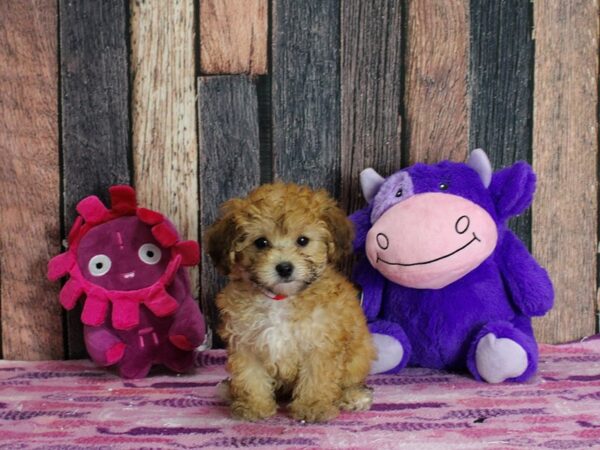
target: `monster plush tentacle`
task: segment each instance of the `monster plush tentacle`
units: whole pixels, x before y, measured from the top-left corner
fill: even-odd
[[[77,206],[78,216],[69,234],[67,251],[53,258],[48,265],[48,276],[52,281],[70,275],[60,294],[60,302],[67,309],[73,309],[79,300],[83,301],[82,319],[86,346],[92,359],[102,365],[116,365],[123,377],[137,377],[146,375],[153,363],[161,363],[177,371],[186,370],[192,366],[195,348],[202,342],[205,330],[202,314],[190,294],[189,281],[184,267],[198,264],[200,257],[199,244],[194,241],[182,241],[173,225],[161,213],[137,206],[135,191],[129,186],[110,187],[111,209],[106,208],[96,196],[84,198]]]
[[[378,351],[374,372],[398,371],[406,364],[426,367],[470,371],[476,379],[493,382],[526,380],[536,371],[538,353],[529,317],[544,314],[552,305],[553,295],[552,286],[547,274],[506,226],[507,219],[524,211],[531,204],[536,179],[528,164],[520,163],[494,173],[483,150],[475,150],[465,164],[446,162],[433,165],[416,164],[384,179],[369,169],[360,180],[366,182],[362,189],[369,204],[351,216],[356,228],[355,250],[360,254],[353,278],[363,289],[363,304]]]

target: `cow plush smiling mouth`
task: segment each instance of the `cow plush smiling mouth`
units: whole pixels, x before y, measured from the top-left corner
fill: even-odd
[[[465,164],[446,161],[436,164],[415,164],[384,179],[371,168],[361,172],[361,183],[368,206],[350,216],[356,227],[355,249],[360,255],[353,278],[363,288],[363,306],[379,354],[372,372],[396,372],[406,365],[463,371],[468,369],[476,379],[493,382],[526,380],[536,371],[538,352],[529,317],[543,315],[553,304],[553,289],[548,275],[506,225],[508,218],[523,212],[531,203],[535,187],[535,176],[530,166],[523,161],[494,173],[483,150],[474,150]]]

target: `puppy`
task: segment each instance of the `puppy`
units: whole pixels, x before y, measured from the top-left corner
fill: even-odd
[[[295,419],[314,422],[335,418],[341,410],[367,410],[372,402],[372,392],[363,384],[376,354],[354,287],[334,267],[349,252],[354,229],[343,212],[325,191],[313,191],[306,187],[293,184],[276,183],[261,186],[242,199],[232,199],[222,205],[220,217],[205,233],[205,247],[219,270],[229,276],[229,283],[218,295],[216,301],[221,317],[218,333],[227,344],[228,358],[227,368],[231,376],[228,386],[233,417],[254,421],[267,418],[277,413],[277,398],[292,398],[288,408]]]

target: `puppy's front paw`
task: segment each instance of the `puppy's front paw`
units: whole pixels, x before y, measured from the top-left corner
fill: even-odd
[[[277,410],[277,406],[275,402],[265,402],[255,403],[238,400],[234,400],[231,404],[231,413],[234,418],[249,421],[257,421],[266,419],[276,414]]]
[[[348,411],[366,411],[370,409],[373,401],[373,394],[372,390],[366,387],[356,386],[344,390],[340,403],[340,409]]]
[[[332,404],[323,402],[304,403],[304,402],[295,401],[290,404],[290,412],[293,418],[299,421],[314,422],[324,422],[336,418],[339,414],[339,408]]]

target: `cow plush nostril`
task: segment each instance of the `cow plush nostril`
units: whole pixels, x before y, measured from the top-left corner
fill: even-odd
[[[386,250],[389,246],[389,240],[386,235],[382,233],[378,233],[376,237],[377,243],[380,248],[384,250]]]
[[[464,234],[468,229],[470,225],[470,220],[468,216],[464,215],[460,217],[459,218],[455,224],[455,231],[459,234]]]

